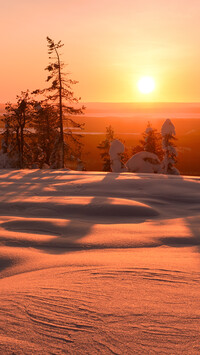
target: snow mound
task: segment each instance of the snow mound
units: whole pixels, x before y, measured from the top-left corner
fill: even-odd
[[[160,171],[160,161],[157,155],[149,152],[143,151],[135,154],[127,161],[126,166],[129,172],[149,173],[159,173]]]

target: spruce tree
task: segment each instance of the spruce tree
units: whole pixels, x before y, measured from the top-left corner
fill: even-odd
[[[11,134],[9,124],[9,118],[8,120],[5,116],[3,120],[4,122],[4,127],[1,134],[1,141],[0,160],[0,169],[5,168],[11,168],[12,166],[11,159],[9,158],[9,154],[8,154],[10,146]]]
[[[106,126],[106,134],[105,139],[96,147],[101,151],[100,155],[103,162],[103,166],[102,170],[105,171],[111,171],[111,164],[109,152],[110,147],[110,143],[115,139],[114,136],[114,131],[111,125],[110,124],[107,128]]]
[[[27,91],[21,93],[21,95],[17,96],[17,103],[15,104],[7,103],[5,108],[6,112],[3,120],[5,124],[4,137],[4,153],[8,154],[8,158],[10,161],[10,165],[13,167],[23,169],[21,168],[30,167],[32,159],[30,145],[32,134],[28,129],[30,123],[33,118],[34,112],[33,108],[34,104],[30,97],[28,89]]]
[[[34,162],[36,167],[41,168],[47,167],[54,168],[59,168],[60,158],[58,144],[60,136],[59,131],[59,124],[57,118],[57,113],[54,107],[46,103],[42,105],[36,102],[35,107],[35,112],[33,124],[34,132],[34,142],[33,146]]]
[[[162,159],[163,155],[162,147],[161,142],[161,138],[162,140],[161,134],[155,129],[151,126],[150,122],[149,121],[146,129],[143,134],[143,138],[139,141],[140,144],[133,148],[133,154],[135,154],[141,151],[146,151],[157,155],[159,159]]]
[[[80,154],[80,149],[81,145],[80,140],[80,135],[73,135],[73,127],[82,129],[83,125],[74,121],[73,116],[75,115],[82,114],[84,109],[84,105],[80,108],[75,108],[74,105],[78,103],[80,98],[78,99],[74,97],[74,93],[72,90],[72,85],[77,84],[79,81],[72,80],[67,77],[67,73],[64,72],[64,68],[65,66],[61,59],[60,49],[64,46],[60,41],[56,43],[51,38],[47,37],[47,41],[48,51],[50,61],[49,65],[44,69],[48,71],[48,75],[46,81],[50,82],[50,86],[42,90],[36,90],[32,93],[37,94],[45,94],[46,98],[42,101],[51,105],[56,110],[59,127],[59,140],[57,143],[57,147],[60,153],[60,157],[59,168],[64,168],[65,164],[66,156],[71,157],[71,149],[70,144],[79,148],[74,150],[74,154]],[[66,125],[66,129],[65,131],[64,125]]]

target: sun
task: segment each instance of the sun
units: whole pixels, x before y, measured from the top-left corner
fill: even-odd
[[[138,88],[140,92],[144,94],[148,94],[152,92],[153,90],[154,92],[155,86],[155,82],[153,78],[149,76],[145,76],[141,78],[140,79],[138,82]]]

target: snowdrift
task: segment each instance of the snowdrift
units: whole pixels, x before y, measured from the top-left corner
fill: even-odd
[[[196,354],[200,352],[199,318],[200,268],[199,260],[200,244],[200,178],[151,174],[84,172],[77,172],[65,170],[0,170],[0,179],[0,347],[0,354],[98,354],[147,354],[151,353]]]

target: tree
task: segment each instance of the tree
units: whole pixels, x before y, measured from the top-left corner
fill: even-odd
[[[109,156],[110,154],[111,168],[112,172],[121,172],[126,170],[122,162],[122,155],[124,152],[124,145],[120,140],[116,139],[110,143]]]
[[[174,165],[177,161],[176,156],[177,158],[177,151],[174,142],[176,140],[175,135],[176,135],[175,128],[173,124],[170,119],[167,119],[164,123],[161,130],[162,138],[163,136],[162,143],[164,153],[164,157],[162,163],[162,171],[164,174],[168,174],[179,175],[179,171],[174,166]]]
[[[159,159],[162,159],[163,155],[162,147],[161,142],[161,134],[155,129],[151,126],[150,122],[149,121],[146,129],[143,135],[143,140],[140,142],[143,143],[144,149],[144,151],[146,151],[157,155]]]
[[[162,159],[163,155],[162,147],[161,142],[161,138],[162,140],[161,134],[155,129],[151,126],[150,122],[148,122],[147,128],[143,134],[143,138],[144,139],[140,140],[140,144],[133,148],[133,152],[131,153],[135,154],[139,152],[144,151],[152,153],[157,155],[159,159]]]
[[[103,171],[111,171],[111,164],[109,152],[110,147],[110,143],[115,139],[114,136],[114,131],[111,125],[110,124],[107,128],[106,126],[106,134],[105,139],[101,142],[100,143],[97,147],[101,151],[100,155],[102,160],[103,160]]]
[[[12,166],[8,153],[9,149],[10,133],[9,121],[8,119],[4,117],[4,128],[2,133],[1,134],[1,142],[0,159],[0,169],[5,168],[11,168]]]
[[[32,150],[33,151],[34,159],[35,166],[40,168],[47,167],[54,168],[58,168],[60,159],[58,145],[59,140],[60,136],[59,131],[59,124],[57,118],[57,114],[56,109],[47,103],[43,105],[36,103],[35,106],[35,113],[33,122],[34,134],[34,142]]]
[[[10,103],[7,103],[5,108],[6,112],[4,115],[4,120],[5,126],[3,144],[4,153],[6,153],[12,167],[20,168],[29,167],[31,162],[31,150],[29,145],[30,139],[25,139],[25,136],[31,138],[32,133],[27,130],[27,126],[33,118],[33,102],[30,97],[28,89],[27,91],[21,92],[21,96],[17,96],[17,104],[14,105]]]
[[[56,110],[58,116],[59,128],[59,137],[58,148],[60,152],[60,168],[64,168],[65,164],[65,155],[69,149],[69,145],[72,140],[75,145],[77,144],[80,148],[80,144],[79,140],[80,136],[74,137],[73,133],[70,127],[82,128],[84,126],[76,122],[72,119],[73,115],[83,114],[84,106],[80,108],[75,108],[73,105],[78,103],[80,98],[79,99],[75,98],[71,86],[79,82],[65,77],[68,75],[64,71],[64,64],[61,59],[60,49],[64,46],[60,41],[56,43],[51,38],[47,37],[47,42],[49,58],[51,61],[45,69],[48,71],[48,75],[46,81],[52,83],[48,88],[41,90],[36,90],[32,93],[37,94],[45,94],[46,96],[45,102],[51,104]],[[65,135],[70,136],[67,143],[65,140]],[[67,131],[64,131],[64,123],[66,121]]]

